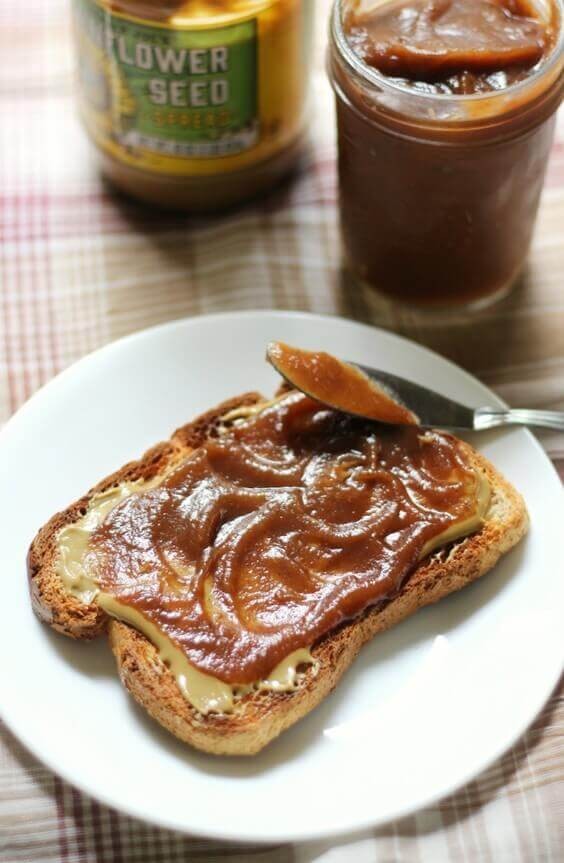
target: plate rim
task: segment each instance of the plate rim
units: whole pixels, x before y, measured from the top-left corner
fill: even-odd
[[[421,799],[398,809],[394,815],[381,818],[371,816],[355,821],[354,825],[322,828],[311,830],[305,829],[263,833],[205,829],[204,833],[173,818],[161,817],[151,818],[142,808],[117,799],[111,794],[94,792],[68,770],[59,768],[49,756],[45,757],[40,745],[36,746],[25,730],[22,737],[3,697],[4,689],[0,687],[0,714],[8,730],[39,762],[90,798],[135,819],[181,833],[213,840],[253,843],[259,845],[316,841],[357,834],[402,819],[434,804],[452,794],[485,771],[513,747],[534,721],[557,687],[562,672],[557,672],[552,680],[549,693],[536,700],[528,720],[509,737],[501,748],[488,755],[460,777],[432,795],[422,795]],[[407,337],[382,327],[338,315],[280,309],[246,309],[187,316],[160,323],[125,335],[100,346],[72,363],[40,387],[17,409],[0,430],[0,448],[36,402],[60,385],[60,381],[79,372],[82,366],[95,362],[99,354],[110,354],[124,344],[141,340],[164,331],[192,326],[204,321],[217,321],[236,318],[287,318],[313,320],[319,323],[328,320],[373,332],[400,343],[410,351],[414,349],[447,366],[450,371],[462,376],[475,387],[476,382],[487,393],[494,406],[507,407],[507,403],[475,376],[451,360]],[[538,440],[529,429],[524,428],[520,431],[525,435],[529,445],[533,444],[552,474],[552,478],[560,487],[560,478],[550,458]]]

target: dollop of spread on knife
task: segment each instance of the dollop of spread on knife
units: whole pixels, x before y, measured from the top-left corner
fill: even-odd
[[[308,351],[290,346],[281,342],[271,342],[267,349],[267,358],[277,371],[292,385],[317,400],[338,410],[389,424],[418,424],[418,418],[414,413],[396,400],[373,380],[369,378],[358,368],[323,351]]]

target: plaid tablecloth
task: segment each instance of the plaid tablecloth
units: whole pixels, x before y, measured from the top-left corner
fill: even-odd
[[[42,384],[82,355],[126,333],[176,317],[230,309],[285,308],[347,315],[399,331],[453,359],[485,381],[511,404],[564,409],[564,124],[561,116],[528,273],[517,291],[505,302],[476,318],[454,317],[446,326],[349,291],[340,269],[335,200],[335,152],[331,96],[321,63],[327,6],[318,7],[319,56],[314,83],[312,148],[294,183],[230,217],[206,221],[160,214],[112,196],[100,179],[73,109],[67,2],[60,0],[1,0],[0,13],[0,421],[4,420]],[[69,863],[248,860],[264,863],[372,861],[478,861],[562,861],[564,857],[564,704],[559,690],[518,744],[490,769],[451,798],[383,829],[335,842],[265,848],[231,845],[180,836],[131,820],[83,796],[35,761],[6,729],[0,729],[0,860],[5,861],[65,861]],[[564,474],[564,440],[550,433],[541,438],[557,468]]]

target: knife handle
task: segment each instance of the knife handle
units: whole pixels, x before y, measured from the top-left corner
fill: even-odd
[[[558,411],[523,409],[497,409],[484,407],[476,410],[474,414],[474,429],[479,430],[488,429],[506,425],[523,425],[550,429],[558,431],[564,431],[564,412]]]

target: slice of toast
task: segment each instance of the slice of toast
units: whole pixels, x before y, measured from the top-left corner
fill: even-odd
[[[501,556],[517,543],[527,530],[528,515],[522,498],[485,458],[461,440],[460,445],[473,467],[486,475],[491,489],[491,499],[483,527],[478,532],[444,547],[419,564],[394,598],[365,611],[362,615],[329,632],[314,645],[311,652],[317,663],[304,669],[297,689],[289,692],[253,691],[237,700],[232,713],[201,715],[181,694],[174,677],[150,641],[127,624],[111,619],[95,604],[84,604],[65,591],[57,572],[57,537],[60,530],[83,516],[92,496],[125,481],[146,480],[162,474],[182,461],[209,436],[218,434],[226,416],[235,409],[260,403],[264,399],[256,393],[249,393],[223,403],[175,432],[169,441],[156,445],[139,460],[128,464],[101,482],[64,511],[55,515],[39,532],[31,545],[28,557],[28,571],[32,604],[38,617],[58,631],[73,638],[92,638],[107,630],[122,682],[133,696],[155,719],[179,738],[206,752],[229,755],[254,754],[312,709],[333,689],[362,646],[377,633],[388,629],[415,611],[465,586],[490,570]]]

